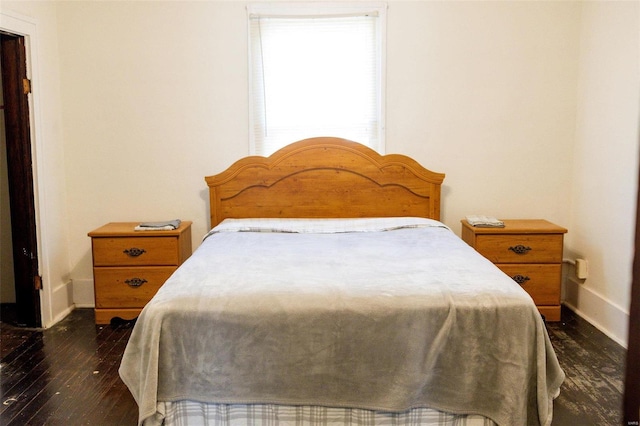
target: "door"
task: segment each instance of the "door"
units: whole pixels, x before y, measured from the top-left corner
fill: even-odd
[[[630,311],[629,316],[628,343],[626,366],[625,389],[623,406],[624,412],[623,426],[640,425],[640,187],[639,185],[638,200],[639,202],[636,209],[635,250],[632,273],[632,281]]]
[[[16,293],[17,319],[18,324],[31,327],[41,327],[40,289],[41,281],[38,272],[36,226],[32,158],[29,119],[28,93],[30,92],[30,84],[26,72],[26,55],[24,37],[1,33],[0,38],[0,52],[4,98],[5,127],[7,147],[7,161],[12,230],[12,236]]]

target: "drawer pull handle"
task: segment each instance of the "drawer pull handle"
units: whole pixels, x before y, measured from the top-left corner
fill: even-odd
[[[531,279],[530,278],[530,277],[518,274],[511,277],[514,281],[520,285],[522,285]]]
[[[146,252],[144,249],[142,249],[133,247],[129,249],[126,249],[122,252],[124,253],[131,257],[137,257],[141,255]]]
[[[521,255],[525,254],[532,249],[529,247],[522,245],[517,245],[515,246],[510,246],[508,250],[512,251],[516,254]]]
[[[130,286],[130,287],[135,288],[139,287],[145,283],[148,282],[146,279],[139,278],[135,277],[137,278],[133,278],[125,280],[125,283]]]

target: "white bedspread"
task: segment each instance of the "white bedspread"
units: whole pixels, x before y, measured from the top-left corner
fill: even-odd
[[[440,222],[414,218],[387,220],[297,221],[278,224],[274,221],[230,221],[222,224],[162,287],[140,315],[125,352],[119,373],[140,406],[140,421],[156,418],[157,401],[186,400],[215,403],[309,405],[360,408],[385,411],[403,411],[416,407],[429,407],[448,412],[481,414],[502,425],[550,424],[553,401],[564,378],[534,302],[517,284],[463,242]],[[264,232],[281,225],[285,232]]]

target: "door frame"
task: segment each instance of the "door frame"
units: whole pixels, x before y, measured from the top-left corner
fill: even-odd
[[[36,235],[38,265],[37,269],[42,277],[42,288],[40,292],[41,327],[47,327],[53,324],[59,314],[53,311],[51,282],[49,273],[50,269],[46,247],[46,229],[41,225],[46,222],[47,213],[45,201],[44,187],[43,154],[44,150],[42,138],[42,126],[40,120],[40,100],[38,90],[40,80],[38,71],[37,26],[37,20],[6,11],[0,11],[0,31],[15,35],[24,37],[26,56],[27,77],[29,78],[34,89],[30,95],[29,110],[29,121],[31,145]]]
[[[31,327],[41,327],[41,314],[39,276],[37,253],[34,189],[29,111],[29,96],[30,90],[26,73],[26,51],[24,43],[24,37],[0,32],[0,39],[2,58],[2,81],[5,107],[7,172],[9,189],[15,296],[16,294],[16,324]]]

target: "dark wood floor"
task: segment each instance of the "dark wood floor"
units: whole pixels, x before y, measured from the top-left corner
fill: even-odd
[[[136,425],[137,407],[131,395],[119,378],[117,371],[123,351],[131,331],[131,324],[99,326],[93,325],[93,310],[78,309],[52,328],[43,331],[15,328],[6,321],[10,308],[0,310],[0,349],[0,425]],[[563,310],[563,322],[547,324],[550,337],[567,376],[560,395],[554,406],[554,426],[620,425],[625,350],[569,310]]]
[[[117,370],[132,327],[127,324],[114,327],[94,325],[93,309],[77,309],[52,328],[43,331],[21,330],[2,322],[0,331],[2,352],[0,376],[1,403],[0,408],[0,425],[135,425],[137,421],[137,406],[128,390],[119,378]]]
[[[562,367],[567,375],[560,394],[554,404],[554,426],[570,426],[574,425],[587,426],[617,426],[622,424],[622,406],[624,387],[624,368],[626,356],[626,350],[568,309],[563,308],[562,322],[547,324],[550,338]]]

